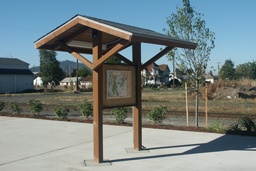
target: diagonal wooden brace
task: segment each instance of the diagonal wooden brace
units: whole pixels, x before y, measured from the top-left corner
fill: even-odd
[[[121,41],[109,51],[103,56],[94,63],[93,64],[93,68],[91,69],[95,70],[102,65],[110,58],[113,56],[125,47],[130,44],[130,42],[126,40],[123,40]]]
[[[142,65],[141,70],[145,69],[146,68],[151,64],[166,54],[174,48],[175,47],[168,47],[170,46],[167,47],[163,50],[153,57],[148,61]]]
[[[73,56],[83,63],[85,65],[90,68],[92,68],[92,63],[84,57],[78,53],[74,51],[74,50],[64,43],[60,41],[56,42],[56,44],[57,44],[67,51]]]
[[[131,61],[122,55],[118,53],[116,54],[115,55],[115,56],[127,64],[131,65],[132,64],[133,64]]]

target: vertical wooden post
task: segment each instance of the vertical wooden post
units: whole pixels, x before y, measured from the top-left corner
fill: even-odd
[[[103,138],[102,119],[103,101],[102,97],[103,89],[103,82],[102,84],[103,78],[103,73],[102,66],[97,69],[93,71],[93,122],[94,150],[94,162],[98,163],[103,162]],[[93,37],[93,65],[102,55],[102,32],[93,29],[92,35]]]
[[[78,91],[78,60],[77,58],[76,67],[76,83],[75,88],[76,86],[75,91]]]
[[[187,82],[185,82],[185,87],[186,101],[186,113],[187,123],[187,127],[189,127],[189,122],[188,109],[188,99],[187,86]]]
[[[139,42],[135,42],[134,41],[132,51],[133,49],[133,63],[137,64],[136,65],[136,94],[137,106],[133,106],[133,110],[134,130],[134,150],[138,150],[137,151],[141,150],[142,146],[142,130],[141,111],[141,43]]]
[[[205,96],[206,102],[206,112],[205,110],[206,114],[206,129],[208,126],[208,111],[207,107],[208,105],[207,104],[208,100],[207,93],[208,89],[207,91],[208,87],[208,83],[206,83],[205,92],[206,98]]]

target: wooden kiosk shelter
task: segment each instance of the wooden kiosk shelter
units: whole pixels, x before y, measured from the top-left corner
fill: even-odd
[[[197,44],[172,37],[149,30],[118,23],[82,15],[77,15],[71,19],[34,42],[37,49],[43,49],[57,51],[63,51],[68,52],[88,67],[93,70],[93,125],[94,157],[94,162],[98,163],[103,162],[103,131],[102,126],[103,96],[104,91],[103,82],[103,64],[114,55],[129,65],[134,65],[136,70],[133,76],[136,80],[135,97],[136,102],[133,106],[134,144],[134,150],[141,150],[142,146],[141,101],[141,71],[154,62],[176,47],[182,48],[195,49]],[[143,64],[141,62],[141,43],[148,43],[162,45],[167,47]],[[129,46],[132,46],[132,61],[118,53]],[[90,61],[80,54],[93,54],[93,62]]]

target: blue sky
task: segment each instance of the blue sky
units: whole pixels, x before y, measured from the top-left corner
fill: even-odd
[[[0,57],[9,57],[18,58],[30,64],[30,67],[39,65],[39,55],[38,51],[34,46],[34,41],[65,22],[77,14],[81,14],[135,26],[148,29],[162,33],[162,29],[167,27],[165,18],[176,12],[176,5],[182,4],[182,0],[150,0],[131,0],[127,1],[115,0],[99,0],[95,1],[89,0],[35,0],[0,0]],[[256,16],[256,12],[255,8],[256,4],[256,0],[190,0],[191,5],[196,7],[197,12],[204,13],[204,17],[207,27],[216,34],[215,48],[212,51],[208,65],[217,69],[217,61],[223,65],[226,59],[231,59],[236,65],[247,62],[252,62],[256,57],[254,50],[256,46],[255,40],[256,36],[256,24],[255,20]],[[142,44],[142,62],[146,62],[150,58],[159,52],[160,46],[146,44]],[[61,61],[64,60],[70,60],[75,61],[74,57],[67,53],[58,52],[57,59]],[[159,64],[168,64],[172,71],[172,63],[168,61],[165,56],[156,62]],[[131,60],[131,49],[128,49],[121,53]],[[91,60],[91,55],[84,56]]]

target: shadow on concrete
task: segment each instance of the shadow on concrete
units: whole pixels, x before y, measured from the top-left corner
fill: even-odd
[[[168,146],[158,147],[146,148],[149,150],[155,150],[171,148],[178,148],[183,147],[196,146],[196,147],[189,150],[181,153],[165,154],[156,155],[139,157],[129,158],[118,159],[110,160],[110,162],[122,162],[136,160],[150,159],[157,158],[170,157],[174,156],[187,155],[203,153],[208,153],[219,152],[235,150],[238,151],[252,151],[256,152],[256,137],[245,137],[233,135],[225,135],[223,136],[218,138],[212,141],[205,143],[193,144],[189,144],[174,146]]]

